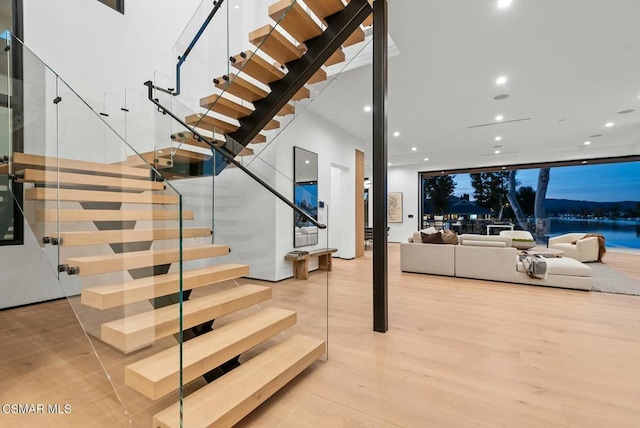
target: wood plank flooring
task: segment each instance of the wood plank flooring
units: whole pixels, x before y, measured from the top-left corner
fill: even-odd
[[[386,334],[372,333],[371,250],[355,261],[334,260],[333,272],[312,272],[308,281],[290,279],[273,285],[273,299],[261,305],[298,311],[298,325],[269,341],[271,345],[296,332],[325,338],[326,286],[329,277],[329,360],[317,362],[238,425],[244,427],[401,427],[639,427],[640,419],[640,297],[567,290],[402,273],[399,268],[399,245],[389,244],[390,329]],[[123,385],[124,365],[176,343],[170,337],[148,349],[126,357],[97,340],[93,342],[129,415],[119,402],[66,300],[0,312],[0,403],[71,403],[71,415],[0,415],[0,426],[99,427],[150,426],[152,415],[177,400],[172,396],[155,403]],[[604,262],[630,276],[638,274],[638,255],[609,252]],[[268,345],[262,345],[243,356],[244,361]],[[215,325],[226,325],[233,317],[223,317]],[[258,309],[248,308],[234,318],[253,313]],[[207,289],[197,289],[193,297],[208,293]],[[194,390],[199,384],[190,384],[187,390]],[[221,287],[236,286],[230,281]]]

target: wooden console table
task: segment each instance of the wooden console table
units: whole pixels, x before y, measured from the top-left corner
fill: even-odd
[[[332,253],[337,252],[337,248],[327,248],[325,249],[312,250],[307,254],[288,254],[284,256],[285,260],[293,261],[294,273],[294,278],[308,280],[309,266],[309,257],[318,257],[319,265],[319,270],[326,271],[332,271]]]

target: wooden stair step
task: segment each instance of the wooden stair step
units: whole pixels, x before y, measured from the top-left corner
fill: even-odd
[[[340,47],[333,55],[326,61],[324,65],[328,67],[329,66],[337,64],[345,61],[345,54],[344,52]]]
[[[291,104],[287,104],[278,112],[277,116],[285,116],[296,113],[295,112],[295,106]]]
[[[281,79],[284,78],[285,74],[282,70],[275,66],[270,64],[268,61],[251,51],[246,51],[242,53],[231,57],[231,62],[234,67],[239,70],[264,84],[268,84]]]
[[[217,328],[213,331],[183,343],[182,359],[183,365],[182,382],[185,384],[194,380],[224,363],[254,347],[292,326],[296,323],[296,312],[277,308],[269,308],[227,325]],[[153,400],[157,400],[179,388],[180,378],[179,365],[180,347],[175,346],[125,367],[125,384]]]
[[[149,170],[151,167],[157,170],[170,168],[173,166],[173,162],[169,159],[165,159],[157,158],[155,156],[147,154],[148,155],[143,154],[139,155],[135,154],[127,157],[127,160],[113,164],[116,165],[125,166],[140,169],[146,170],[147,175],[151,175],[150,174]]]
[[[101,325],[101,340],[126,353],[151,345],[157,340],[179,332],[180,304],[176,304],[106,323]],[[182,328],[187,329],[247,307],[254,305],[271,298],[271,288],[250,284],[233,288],[183,302],[182,307]]]
[[[175,293],[180,292],[180,282],[179,273],[168,273],[170,274],[159,275],[112,284],[97,286],[83,289],[81,295],[81,303],[100,310],[108,309]],[[182,290],[189,290],[249,275],[249,266],[239,264],[223,264],[183,272],[182,285]]]
[[[230,93],[244,100],[252,103],[258,100],[263,99],[268,96],[268,92],[260,88],[235,74],[232,73],[227,76],[226,75],[219,78],[214,79],[214,82],[217,88]]]
[[[251,156],[254,155],[254,150],[246,147],[240,151],[236,156],[241,157]]]
[[[314,73],[314,74],[307,82],[307,84],[313,84],[328,80],[327,79],[327,73],[321,67],[320,69]]]
[[[323,31],[320,27],[306,11],[302,7],[299,3],[291,0],[281,0],[269,6],[268,11],[269,16],[281,27],[295,39],[299,42],[304,42],[308,40],[321,35]]]
[[[83,222],[106,221],[145,221],[180,220],[180,211],[174,210],[169,211],[165,210],[90,210],[77,209],[63,210],[49,209],[47,210],[38,210],[36,214],[37,221],[42,222]],[[194,220],[194,215],[193,211],[182,211],[182,220]]]
[[[238,119],[248,116],[253,112],[253,108],[246,107],[218,94],[213,94],[200,100],[200,106],[207,109],[237,120]]]
[[[293,101],[298,101],[303,99],[310,98],[310,90],[306,87],[303,86],[292,98]]]
[[[345,47],[351,46],[358,43],[363,42],[365,39],[365,35],[363,30],[359,27],[345,40],[345,41],[342,46]]]
[[[295,334],[290,338],[258,355],[217,380],[201,388],[184,399],[182,410],[185,427],[231,427],[247,415],[273,394],[283,387],[324,354],[325,345],[322,340]],[[181,426],[180,415],[180,403],[178,402],[154,416],[153,427],[170,428],[177,428]]]
[[[208,115],[202,114],[192,114],[186,117],[185,121],[188,125],[214,132],[220,134],[226,134],[234,132],[238,129],[238,125],[231,124],[222,120]]]
[[[305,3],[317,17],[323,20],[327,17],[344,9],[344,5],[341,0],[305,0]]]
[[[178,195],[168,195],[148,193],[131,193],[102,191],[67,189],[43,188],[32,188],[25,191],[25,196],[26,200],[68,201],[85,202],[113,202],[139,204],[166,204],[177,205],[179,201]]]
[[[62,237],[62,245],[66,247],[75,246],[95,245],[117,243],[122,243],[176,239],[180,239],[180,229],[176,228],[163,228],[161,229],[148,229],[114,230],[88,231],[55,233],[50,236],[57,238]],[[208,228],[182,228],[182,235],[183,239],[210,236],[212,231]]]
[[[249,41],[272,58],[283,64],[293,61],[300,58],[302,54],[286,37],[271,25],[266,25],[249,33]]]
[[[140,170],[139,168],[135,168],[113,164],[106,164],[43,156],[16,152],[13,154],[12,167],[14,171],[21,169],[31,168],[66,171],[89,172],[96,174],[137,178],[145,180],[149,180],[149,171]]]
[[[96,256],[74,257],[66,259],[65,263],[72,267],[77,267],[79,270],[78,275],[83,276],[97,275],[105,273],[114,272],[179,262],[179,248],[170,248],[172,249],[142,251],[138,251],[114,254]],[[183,261],[194,260],[220,256],[228,255],[230,251],[228,246],[224,245],[203,245],[183,248]]]
[[[228,134],[236,131],[239,127],[239,126],[228,123],[208,115],[198,114],[192,114],[185,119],[186,123],[192,126],[214,132],[224,134]],[[264,130],[270,130],[279,128],[280,124],[278,121],[272,119],[265,127]],[[266,136],[260,134],[251,142],[266,142]]]
[[[108,187],[129,190],[152,191],[160,191],[164,190],[164,183],[151,181],[148,176],[146,181],[136,179],[96,175],[61,172],[49,170],[25,169],[17,172],[22,175],[20,176],[19,182],[30,183],[64,185],[77,185],[97,187]]]

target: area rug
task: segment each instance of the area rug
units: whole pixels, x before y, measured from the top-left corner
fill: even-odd
[[[592,268],[593,291],[597,291],[611,293],[633,295],[640,295],[640,280],[632,278],[618,271],[604,263],[591,263],[588,265]]]

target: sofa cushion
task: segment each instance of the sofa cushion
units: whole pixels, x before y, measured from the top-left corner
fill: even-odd
[[[431,234],[425,234],[427,233],[420,232],[422,237],[422,242],[426,244],[442,244],[444,243],[443,239],[442,234],[438,232]]]
[[[456,245],[459,243],[458,235],[454,232],[450,230],[446,230],[442,233],[442,237],[445,244]]]
[[[557,258],[551,258],[547,259],[547,270],[550,275],[577,276],[578,277],[591,277],[592,272],[590,267],[574,259],[566,257],[561,257]]]
[[[428,227],[430,228],[420,230],[420,232],[422,232],[428,234],[433,234],[439,231],[434,227]]]
[[[492,247],[505,247],[507,246],[505,242],[494,241],[490,241],[470,240],[466,239],[465,241],[464,239],[464,245],[467,246],[471,246]]]

